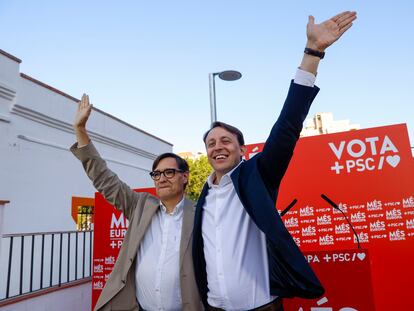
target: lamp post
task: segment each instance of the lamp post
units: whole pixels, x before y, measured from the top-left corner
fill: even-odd
[[[239,79],[243,76],[240,72],[232,70],[228,70],[226,71],[218,72],[209,74],[209,81],[210,101],[211,123],[217,121],[216,103],[215,82],[215,76],[219,76],[220,79],[227,81],[234,81]]]

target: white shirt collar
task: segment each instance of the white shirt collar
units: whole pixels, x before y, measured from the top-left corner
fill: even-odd
[[[232,182],[231,177],[232,172],[245,160],[241,160],[233,169],[224,175],[222,177],[218,185],[218,186],[225,186],[226,185]],[[213,186],[217,186],[217,185],[214,185],[215,173],[214,171],[207,179],[207,183],[210,188]]]
[[[160,202],[160,210],[164,213],[175,217],[179,217],[182,213],[184,204],[184,195],[182,199],[177,205],[176,205],[172,213],[170,214],[167,213],[167,209],[161,201]]]

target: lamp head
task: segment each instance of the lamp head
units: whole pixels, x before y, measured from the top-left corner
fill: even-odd
[[[240,72],[232,70],[226,70],[228,71],[223,71],[218,74],[219,78],[226,81],[234,81],[239,79],[243,76],[242,75]]]

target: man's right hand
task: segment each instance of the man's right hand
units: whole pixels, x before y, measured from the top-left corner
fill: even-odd
[[[81,100],[78,104],[78,106],[74,122],[74,126],[73,124],[75,130],[78,128],[85,128],[88,119],[92,109],[92,106],[89,102],[89,96],[85,94],[84,93],[81,99]]]
[[[92,109],[92,105],[89,102],[89,96],[85,94],[84,93],[81,100],[78,104],[78,106],[73,126],[76,134],[78,143],[78,147],[81,147],[88,144],[90,140],[88,135],[86,131],[86,124],[90,115]]]

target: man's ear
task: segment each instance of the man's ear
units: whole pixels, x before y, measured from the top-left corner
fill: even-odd
[[[188,183],[189,181],[189,172],[183,172],[183,176],[185,180],[184,183]]]
[[[241,155],[243,157],[244,157],[247,149],[246,145],[242,145],[241,147],[240,145]]]

